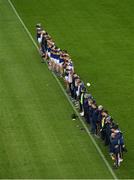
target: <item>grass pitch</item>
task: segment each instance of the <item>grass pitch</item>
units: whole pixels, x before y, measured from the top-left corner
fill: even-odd
[[[0,49],[0,70],[1,74],[0,79],[0,84],[1,88],[0,93],[0,113],[1,117],[0,126],[0,130],[1,134],[0,139],[1,144],[0,153],[0,178],[82,178],[97,178],[101,177],[112,178],[112,177],[104,163],[100,157],[85,131],[80,131],[80,127],[81,125],[79,121],[72,121],[70,116],[73,111],[68,102],[54,78],[45,65],[41,65],[39,55],[24,29],[7,1],[1,0],[0,3],[1,10],[0,23],[1,28],[0,31],[0,42],[1,40]]]
[[[40,64],[40,58],[37,51],[6,0],[0,0],[0,37],[0,70],[1,74],[0,79],[0,84],[1,88],[0,95],[1,102],[0,107],[1,123],[0,127],[1,133],[0,139],[1,143],[0,156],[0,177],[3,178],[112,178],[105,165],[97,153],[89,138],[85,132],[79,130],[76,126],[79,122],[72,122],[70,116],[72,109],[51,74],[47,69],[45,65]],[[134,55],[133,51],[134,43],[133,27],[134,17],[133,13],[134,7],[133,1],[129,0],[120,1],[102,0],[103,1],[96,0],[92,1],[86,0],[82,1],[78,0],[37,0],[12,0],[13,3],[30,32],[35,38],[35,24],[40,21],[46,29],[54,38],[60,47],[69,50],[78,73],[85,82],[91,81],[92,85],[90,91],[96,98],[98,102],[103,104],[108,109],[110,113],[119,123],[124,133],[128,150],[121,168],[115,172],[119,178],[134,178],[133,164],[134,160],[133,139],[133,107],[134,103],[133,99],[134,95],[133,91],[134,85],[133,80],[134,74],[133,69],[134,65],[133,61]],[[98,142],[107,158],[107,150],[103,147],[102,143]]]

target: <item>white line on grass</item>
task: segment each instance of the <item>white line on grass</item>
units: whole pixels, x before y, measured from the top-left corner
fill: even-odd
[[[98,152],[101,157],[106,165],[109,171],[113,177],[113,178],[117,180],[118,179],[113,170],[106,159],[101,150],[97,144],[95,140],[91,134],[90,133],[86,125],[80,116],[78,112],[75,108],[72,102],[68,96],[65,90],[59,80],[53,72],[52,73],[53,75],[60,87],[64,94],[68,100],[73,109],[79,118],[81,122],[87,133],[92,141]],[[29,31],[23,21],[20,17],[14,6],[10,0],[8,0],[9,3],[17,17],[21,23],[23,27],[27,33],[29,37],[37,49],[39,51],[38,47],[30,32]]]

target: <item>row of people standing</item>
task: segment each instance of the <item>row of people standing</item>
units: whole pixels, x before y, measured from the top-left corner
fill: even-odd
[[[119,127],[119,126],[112,118],[102,105],[97,105],[96,101],[91,94],[88,93],[86,86],[82,80],[80,78],[75,72],[74,70],[74,66],[70,56],[66,50],[63,50],[57,47],[54,41],[50,35],[42,28],[41,24],[37,24],[36,27],[36,33],[40,51],[42,58],[42,63],[47,61],[49,69],[55,73],[58,76],[64,79],[66,88],[66,90],[72,101],[76,107],[80,112],[80,114],[87,123],[88,124],[90,124],[90,132],[95,136],[102,139],[104,141],[104,145],[109,147],[109,153],[111,157],[114,162],[115,167],[119,167],[121,162],[123,161],[123,151],[127,151],[125,147],[123,135]]]

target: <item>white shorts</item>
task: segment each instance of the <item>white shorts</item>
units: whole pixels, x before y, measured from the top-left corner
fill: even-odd
[[[54,63],[56,64],[56,59],[54,58],[52,58]]]
[[[50,59],[53,63],[54,62],[54,58],[50,57]]]
[[[49,59],[51,55],[51,53],[50,52],[47,52]]]
[[[55,63],[58,64],[59,64],[59,59],[56,59],[55,57]]]
[[[59,59],[57,59],[57,63],[59,66],[60,62],[59,64]]]
[[[38,40],[39,45],[42,41],[42,37],[38,38]]]
[[[69,77],[68,76],[65,76],[65,79],[68,83]]]

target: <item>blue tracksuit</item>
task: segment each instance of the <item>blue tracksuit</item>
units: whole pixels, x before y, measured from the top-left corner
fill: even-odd
[[[91,132],[94,133],[96,132],[97,127],[96,123],[97,123],[99,113],[98,109],[93,109],[93,112],[91,120]]]

